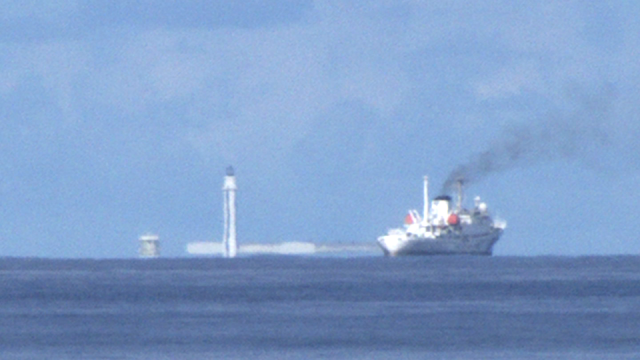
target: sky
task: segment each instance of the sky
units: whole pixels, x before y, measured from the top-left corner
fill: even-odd
[[[463,174],[468,180],[467,199],[479,194],[493,213],[509,223],[493,254],[506,256],[639,254],[640,248],[638,213],[640,209],[640,90],[640,3],[629,1],[332,1],[76,0],[4,0],[0,12],[0,256],[71,258],[135,258],[140,234],[158,233],[164,257],[186,256],[186,243],[197,241],[221,241],[223,230],[222,184],[226,166],[234,165],[238,186],[238,242],[251,243],[310,241],[318,243],[370,243],[401,223],[408,209],[422,209],[422,176],[429,175],[431,196],[448,192],[449,179]]]

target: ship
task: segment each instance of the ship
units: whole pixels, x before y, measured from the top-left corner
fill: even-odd
[[[451,196],[443,195],[434,198],[430,208],[428,200],[428,177],[424,176],[424,207],[422,216],[415,210],[410,210],[406,216],[404,227],[389,230],[387,235],[381,236],[376,240],[386,256],[423,255],[455,255],[459,254],[476,255],[492,255],[493,247],[503,233],[506,226],[506,221],[499,219],[494,219],[490,216],[487,205],[477,196],[474,200],[474,207],[470,209],[463,208],[463,179],[457,179],[457,200],[455,205]]]

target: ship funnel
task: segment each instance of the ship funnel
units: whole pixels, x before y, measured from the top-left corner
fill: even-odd
[[[432,206],[433,218],[435,223],[439,223],[444,224],[451,211],[450,206],[451,201],[451,197],[445,195],[436,197],[433,201]]]

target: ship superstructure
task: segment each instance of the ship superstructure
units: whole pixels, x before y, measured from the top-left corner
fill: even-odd
[[[482,202],[479,197],[475,197],[474,206],[471,210],[462,207],[463,197],[463,180],[458,180],[458,194],[456,204],[449,195],[439,196],[433,200],[429,210],[428,195],[428,177],[424,176],[424,208],[422,216],[415,210],[410,210],[405,219],[405,227],[388,230],[388,234],[377,239],[378,243],[385,254],[390,256],[409,255],[463,254],[484,255],[491,255],[493,246],[498,240],[506,227],[506,222],[502,220],[494,220],[489,214],[486,203]]]

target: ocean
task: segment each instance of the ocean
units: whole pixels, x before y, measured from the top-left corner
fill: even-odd
[[[346,258],[266,256],[230,259],[216,258],[136,259],[108,260],[0,259],[0,359],[570,359],[640,359],[640,256],[556,257],[479,257],[463,256],[387,258],[380,256]]]

